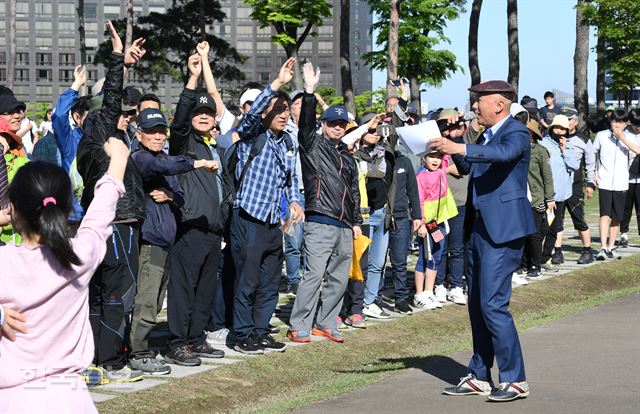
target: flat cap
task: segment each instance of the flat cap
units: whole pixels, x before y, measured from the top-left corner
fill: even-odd
[[[511,99],[515,96],[516,92],[512,85],[505,81],[499,80],[492,80],[484,82],[471,86],[468,90],[475,93],[482,94],[500,94],[506,98]]]

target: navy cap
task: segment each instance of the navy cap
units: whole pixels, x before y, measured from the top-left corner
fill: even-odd
[[[200,93],[196,95],[195,100],[196,102],[192,113],[194,113],[202,108],[208,108],[212,110],[215,115],[216,111],[216,107],[214,99],[210,95],[206,93]]]
[[[333,105],[325,110],[321,117],[321,121],[325,121],[329,122],[340,121],[349,122],[347,110],[345,106],[341,105]]]
[[[24,102],[19,101],[12,95],[0,95],[0,114],[8,113],[14,110],[19,109],[26,110],[26,106]]]
[[[407,106],[406,113],[409,114],[413,114],[418,115],[418,110],[415,104],[414,104],[410,102],[406,104],[408,105]]]
[[[144,131],[149,130],[156,126],[160,125],[166,127],[168,126],[166,119],[164,115],[160,110],[153,108],[146,108],[138,114],[137,123],[140,129]]]
[[[516,96],[516,92],[512,85],[505,81],[499,80],[491,80],[474,85],[467,89],[471,92],[474,92],[480,94],[499,94],[503,96],[508,99],[512,99]]]

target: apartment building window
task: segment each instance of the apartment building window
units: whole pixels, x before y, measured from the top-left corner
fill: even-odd
[[[36,72],[37,81],[51,81],[52,79],[52,70],[50,69],[37,69]]]
[[[15,79],[18,81],[29,81],[29,70],[27,69],[16,69],[15,74]]]
[[[67,65],[75,66],[76,59],[75,53],[60,53],[59,56],[59,61],[60,65],[69,66]]]
[[[40,20],[35,23],[35,29],[37,33],[42,34],[48,34],[50,35],[52,31],[52,21]]]
[[[51,65],[52,63],[52,54],[50,53],[36,53],[36,65],[42,66],[43,65]]]
[[[85,3],[84,6],[84,15],[85,19],[96,19],[97,17],[97,4],[95,3]]]
[[[98,78],[98,71],[96,70],[88,70],[87,72],[87,76],[88,80],[96,81]]]
[[[5,65],[6,63],[6,52],[0,52],[0,65]]]
[[[51,3],[35,3],[35,11],[36,15],[51,15],[52,13],[52,7]]]
[[[27,53],[16,53],[16,63],[19,65],[28,65],[29,63],[29,54]]]
[[[72,70],[60,70],[59,73],[59,81],[62,82],[72,82],[74,79],[74,71]]]
[[[260,74],[259,72],[260,82],[264,84],[268,84],[270,81],[270,73],[268,72],[261,72]]]
[[[16,2],[16,17],[27,17],[29,12],[29,3],[27,2]]]
[[[75,4],[63,3],[58,5],[58,11],[59,15],[64,16],[75,16],[76,11],[75,8]],[[84,18],[87,18],[86,14]]]
[[[2,68],[0,68],[0,81],[5,82],[6,80],[6,69]]]
[[[29,32],[29,22],[27,21],[16,21],[16,28],[17,32]]]

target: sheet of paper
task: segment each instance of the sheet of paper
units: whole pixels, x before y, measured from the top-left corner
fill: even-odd
[[[431,151],[428,144],[431,138],[441,137],[440,131],[437,125],[436,121],[431,120],[410,126],[395,128],[400,138],[409,150],[415,155],[421,157]]]

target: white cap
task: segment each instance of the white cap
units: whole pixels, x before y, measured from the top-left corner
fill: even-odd
[[[527,112],[527,108],[526,110],[521,104],[517,103],[512,103],[510,109],[510,115],[513,116],[522,112]]]
[[[245,103],[250,102],[254,102],[257,98],[261,92],[259,89],[248,89],[241,95],[240,100],[240,107],[242,107]]]

